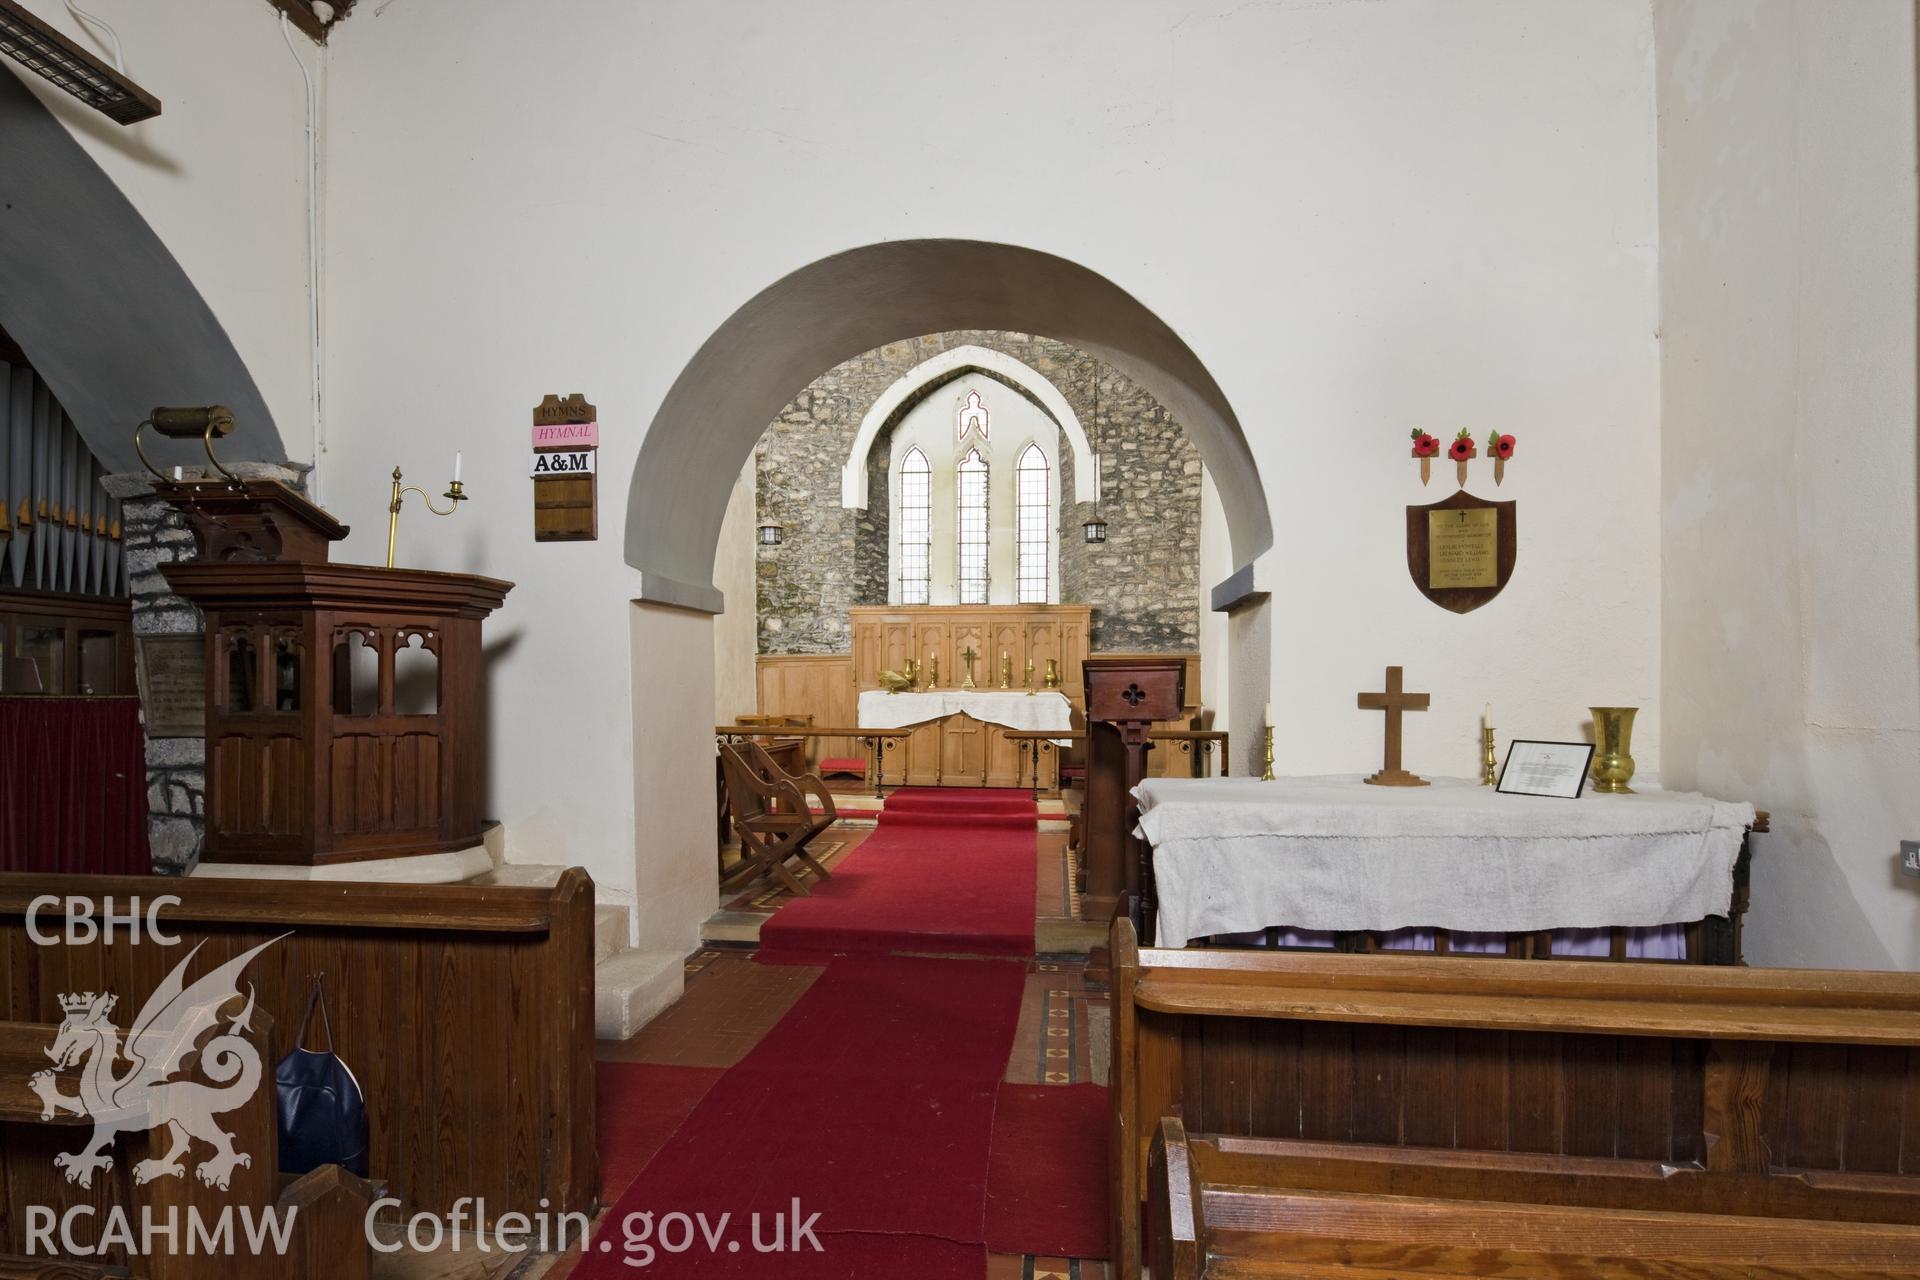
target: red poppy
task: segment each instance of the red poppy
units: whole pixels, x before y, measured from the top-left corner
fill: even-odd
[[[1420,432],[1414,438],[1414,442],[1411,455],[1417,458],[1435,456],[1440,448],[1438,438],[1428,433]]]
[[[1515,446],[1515,437],[1509,433],[1498,437],[1495,446],[1495,456],[1502,460],[1510,458],[1513,454]]]
[[[1449,449],[1449,456],[1456,461],[1464,461],[1473,457],[1475,450],[1474,442],[1469,438],[1463,436],[1455,438]]]

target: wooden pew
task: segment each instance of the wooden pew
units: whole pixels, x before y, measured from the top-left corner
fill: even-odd
[[[1911,1192],[1874,1195],[1841,1176],[1832,1182],[1680,1170],[1613,1160],[1580,1160],[1188,1135],[1178,1117],[1161,1120],[1149,1160],[1149,1211],[1155,1280],[1199,1280],[1211,1276],[1270,1276],[1301,1280],[1399,1280],[1496,1275],[1524,1280],[1555,1278],[1809,1276],[1881,1280],[1920,1277],[1920,1199]]]
[[[353,1071],[366,1098],[370,1126],[369,1174],[411,1213],[447,1216],[462,1197],[484,1197],[486,1215],[592,1212],[597,1202],[593,1057],[593,904],[591,880],[575,868],[550,887],[404,885],[193,878],[0,876],[0,1022],[59,1023],[61,993],[110,990],[120,996],[116,1018],[123,1027],[174,966],[199,944],[189,978],[272,939],[243,974],[270,1020],[267,1069],[290,1051],[314,975],[324,974],[335,1050]],[[181,939],[177,947],[132,940],[122,928],[110,942],[41,946],[28,938],[28,905],[45,895],[146,903],[165,893],[182,901],[160,911],[161,928]],[[18,1220],[0,1206],[0,1253],[13,1252]],[[41,915],[42,934],[62,923]]]
[[[1162,1117],[1176,1115],[1195,1134],[1330,1144],[1354,1150],[1393,1147],[1538,1158],[1554,1169],[1577,1172],[1589,1160],[1700,1173],[1743,1176],[1764,1189],[1805,1176],[1903,1203],[1920,1192],[1920,975],[1509,960],[1495,963],[1416,955],[1138,948],[1131,921],[1121,915],[1111,934],[1114,1009],[1112,1161],[1116,1274],[1134,1274],[1150,1141]]]
[[[279,1193],[274,1093],[270,1081],[239,1105],[214,1117],[249,1161],[232,1171],[227,1187],[209,1186],[191,1174],[139,1183],[132,1175],[137,1162],[166,1153],[167,1136],[137,1124],[122,1133],[112,1153],[114,1163],[84,1187],[69,1182],[55,1163],[57,1155],[81,1150],[93,1131],[92,1119],[60,1110],[48,1117],[44,1100],[28,1083],[36,1072],[52,1069],[44,1050],[56,1041],[59,1024],[0,1022],[0,1279],[77,1280],[81,1277],[135,1275],[152,1280],[251,1280],[266,1265],[291,1280],[368,1280],[372,1256],[363,1221],[376,1193],[373,1184],[330,1165],[301,1176]],[[259,1215],[270,1209],[289,1222],[287,1253],[268,1263],[242,1252],[196,1256],[183,1241],[194,1214],[213,1231],[227,1212]],[[107,1240],[109,1215],[118,1210],[137,1232],[148,1219],[179,1224],[150,1256],[132,1256]],[[84,1259],[50,1257],[29,1236],[31,1211],[62,1221],[76,1208],[83,1213],[54,1233],[56,1243],[68,1232],[87,1253]],[[270,1071],[271,1018],[257,1010],[243,1036],[263,1057],[263,1068]],[[81,1096],[79,1066],[55,1072],[59,1094]],[[188,1163],[208,1152],[196,1147]]]

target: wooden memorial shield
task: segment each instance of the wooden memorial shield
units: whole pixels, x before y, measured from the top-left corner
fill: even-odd
[[[1409,570],[1417,589],[1433,603],[1459,614],[1481,607],[1499,594],[1511,579],[1516,557],[1516,501],[1497,502],[1481,499],[1462,490],[1437,503],[1407,506],[1407,554]]]

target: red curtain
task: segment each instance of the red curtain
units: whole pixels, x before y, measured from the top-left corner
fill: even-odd
[[[112,874],[150,874],[151,868],[147,830],[146,768],[138,699],[0,698],[0,871]]]

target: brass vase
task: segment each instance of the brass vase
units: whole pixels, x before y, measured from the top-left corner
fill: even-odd
[[[1631,794],[1632,790],[1628,784],[1635,771],[1635,763],[1630,753],[1632,732],[1637,707],[1590,707],[1594,723],[1596,748],[1592,769],[1597,792]]]

